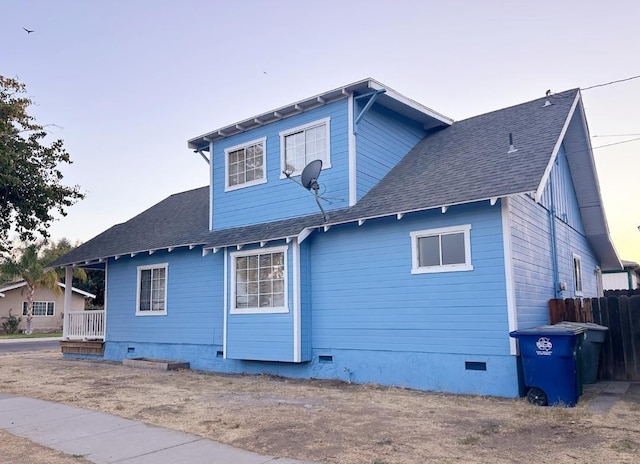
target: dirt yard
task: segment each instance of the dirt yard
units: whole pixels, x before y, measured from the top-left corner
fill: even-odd
[[[437,394],[368,385],[351,385],[338,382],[294,380],[261,376],[219,375],[186,370],[166,372],[137,369],[111,363],[63,359],[59,351],[0,355],[0,393],[12,393],[84,407],[183,431],[260,453],[337,464],[485,463],[640,463],[640,397],[619,401],[607,415],[589,413],[587,404],[594,391],[587,391],[576,408],[540,408],[519,400]]]

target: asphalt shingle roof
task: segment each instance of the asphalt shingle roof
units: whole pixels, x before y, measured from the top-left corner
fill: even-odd
[[[457,122],[423,139],[373,188],[353,207],[329,213],[329,224],[433,208],[519,193],[535,191],[538,187],[579,90],[575,89],[550,96],[551,105],[545,106],[546,97]],[[212,232],[208,230],[209,206],[208,186],[171,196],[123,224],[116,225],[52,263],[57,266],[149,250],[195,244],[217,247],[258,242],[297,235],[306,228],[323,226],[323,218],[320,214]],[[508,154],[510,133],[517,151]]]

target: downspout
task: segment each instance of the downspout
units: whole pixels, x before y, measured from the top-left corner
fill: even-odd
[[[551,241],[552,265],[553,270],[554,290],[555,298],[562,298],[562,290],[560,289],[559,278],[559,267],[557,253],[557,240],[555,219],[556,217],[554,184],[554,178],[551,174],[549,183],[550,201],[550,208],[549,212]],[[553,165],[557,166],[557,157]]]

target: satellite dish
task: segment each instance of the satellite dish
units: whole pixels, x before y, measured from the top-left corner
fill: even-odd
[[[306,165],[301,174],[301,182],[302,186],[309,190],[313,189],[315,191],[319,190],[319,186],[317,180],[319,176],[322,169],[322,160],[318,159],[313,161],[312,161]]]

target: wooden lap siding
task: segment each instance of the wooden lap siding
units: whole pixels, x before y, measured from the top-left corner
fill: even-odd
[[[175,250],[170,253],[163,251],[157,251],[152,255],[140,254],[132,258],[124,256],[117,260],[109,259],[107,274],[107,283],[109,291],[107,305],[107,341],[129,342],[134,341],[141,343],[147,342],[162,343],[222,344],[223,313],[222,308],[223,276],[222,272],[223,260],[222,253],[208,255],[204,258],[200,250]],[[168,263],[167,315],[136,316],[137,274],[137,266]]]
[[[551,201],[551,189],[547,185],[541,199],[541,203],[536,203],[530,195],[521,195],[511,198],[509,202],[515,291],[519,328],[531,327],[548,323],[547,301],[555,297],[555,287],[560,282],[567,283],[567,289],[561,293],[561,297],[575,297],[575,287],[573,273],[573,253],[579,255],[582,262],[583,296],[597,296],[597,277],[595,271],[598,262],[584,234],[574,190],[563,149],[561,150],[557,164],[553,167],[550,178],[553,186],[556,215],[555,219],[556,251],[558,267],[558,282],[554,282],[550,215]]]
[[[325,118],[330,116],[330,154],[331,168],[322,171],[319,181],[328,196],[333,198],[331,204],[325,203],[324,207],[329,210],[348,207],[348,135],[347,98],[313,110],[269,124],[258,130],[252,130],[215,142],[211,165],[213,170],[213,229],[223,229],[313,214],[318,212],[317,205],[308,191],[288,179],[281,179],[282,172],[281,161],[280,132]],[[267,183],[225,192],[225,148],[236,146],[266,136],[266,171]],[[273,203],[277,198],[277,208]]]
[[[360,227],[354,224],[331,228],[331,233],[314,235],[311,239],[312,287],[312,341],[315,349],[341,349],[407,352],[460,353],[503,355],[509,352],[504,265],[499,206],[490,207],[467,206],[453,207],[444,215],[437,211],[407,216],[400,221],[393,218],[368,222]],[[411,275],[411,241],[409,235],[410,231],[471,223],[471,247],[473,271]]]
[[[357,197],[358,201],[387,174],[424,136],[424,129],[422,125],[399,115],[379,105],[374,104],[365,114],[357,128],[356,147]],[[363,104],[357,104],[356,115],[361,111]]]

